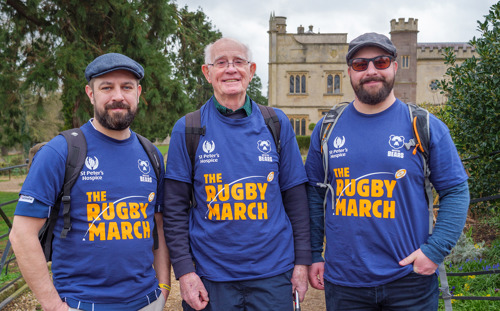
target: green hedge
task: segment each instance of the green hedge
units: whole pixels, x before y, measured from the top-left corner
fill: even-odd
[[[310,136],[296,136],[296,139],[300,150],[307,150],[309,149],[310,141]]]

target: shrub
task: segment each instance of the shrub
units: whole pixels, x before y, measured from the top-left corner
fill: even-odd
[[[308,150],[310,143],[310,136],[296,136],[296,139],[300,150]]]

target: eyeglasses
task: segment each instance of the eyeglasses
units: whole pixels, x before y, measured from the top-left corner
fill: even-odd
[[[233,67],[238,68],[242,68],[251,62],[243,59],[241,59],[237,58],[232,61],[234,62],[228,62],[230,61],[224,59],[218,60],[211,64],[206,64],[212,66],[213,66],[220,69],[229,67],[229,65],[233,65]]]
[[[349,64],[352,68],[353,70],[358,71],[363,71],[367,70],[368,67],[370,62],[373,62],[375,68],[381,70],[386,69],[390,66],[391,62],[395,59],[393,58],[395,57],[383,55],[385,56],[379,56],[372,58],[356,58],[351,60]]]

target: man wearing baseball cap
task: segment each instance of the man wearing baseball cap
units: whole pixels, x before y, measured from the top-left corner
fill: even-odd
[[[427,121],[430,131],[429,154],[430,181],[439,194],[440,201],[439,210],[433,234],[429,234],[429,213],[425,190],[424,162],[421,153],[404,147],[414,136],[409,106],[395,97],[393,87],[398,68],[396,47],[386,36],[375,33],[365,33],[350,42],[346,57],[348,72],[355,95],[354,100],[344,108],[337,120],[326,143],[330,151],[325,155],[328,171],[323,170],[321,128],[331,121],[324,118],[319,121],[312,134],[306,165],[309,182],[308,186],[313,262],[309,270],[309,281],[314,288],[325,290],[327,310],[437,310],[439,293],[436,269],[457,242],[465,223],[469,200],[467,177],[446,125],[430,113]],[[326,240],[324,260],[322,256],[324,236]]]
[[[64,182],[69,142],[61,135],[56,136],[37,152],[22,188],[16,209],[10,238],[23,276],[42,306],[43,310],[91,310],[95,311],[128,310],[162,311],[170,289],[170,265],[167,248],[164,239],[162,213],[162,176],[156,176],[152,161],[142,144],[149,144],[154,158],[161,163],[160,173],[164,171],[162,154],[149,142],[139,141],[138,135],[129,129],[136,113],[142,88],[139,82],[144,76],[144,69],[139,63],[124,55],[116,53],[100,55],[86,67],[85,76],[88,82],[84,90],[94,108],[94,117],[79,129],[72,130],[71,135],[83,135],[87,145],[87,153],[78,155],[86,157],[85,163],[70,193],[71,208],[70,213],[71,225],[65,238],[61,233],[65,224],[62,205],[55,227],[52,245],[52,283],[38,236],[39,232],[55,204]],[[158,238],[154,238],[154,230],[159,231]]]

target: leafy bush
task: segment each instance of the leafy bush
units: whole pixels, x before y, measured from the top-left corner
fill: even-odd
[[[500,39],[500,1],[492,5],[484,22],[478,21],[478,30],[482,35],[478,38],[473,38],[470,42],[480,56],[478,58],[474,57],[467,59],[459,65],[456,61],[456,54],[450,48],[445,55],[445,62],[450,66],[446,73],[447,78],[440,82],[439,86],[448,98],[447,106],[439,116],[448,126],[458,150],[463,159],[477,157],[463,163],[471,176],[469,181],[471,197],[475,198],[498,194],[500,182],[500,153],[493,153],[499,151],[500,141],[500,122],[498,122],[498,113],[500,109],[500,80],[497,75],[500,70],[500,47],[498,43]],[[493,204],[498,206],[500,201],[496,200]]]
[[[301,151],[306,150],[308,150],[310,143],[310,136],[296,136],[296,138],[299,148]]]
[[[485,250],[484,245],[485,241],[475,244],[471,235],[471,229],[467,234],[462,233],[456,245],[452,251],[444,260],[456,264],[461,262],[465,262],[468,260],[472,260],[475,258],[480,258],[484,250]]]

